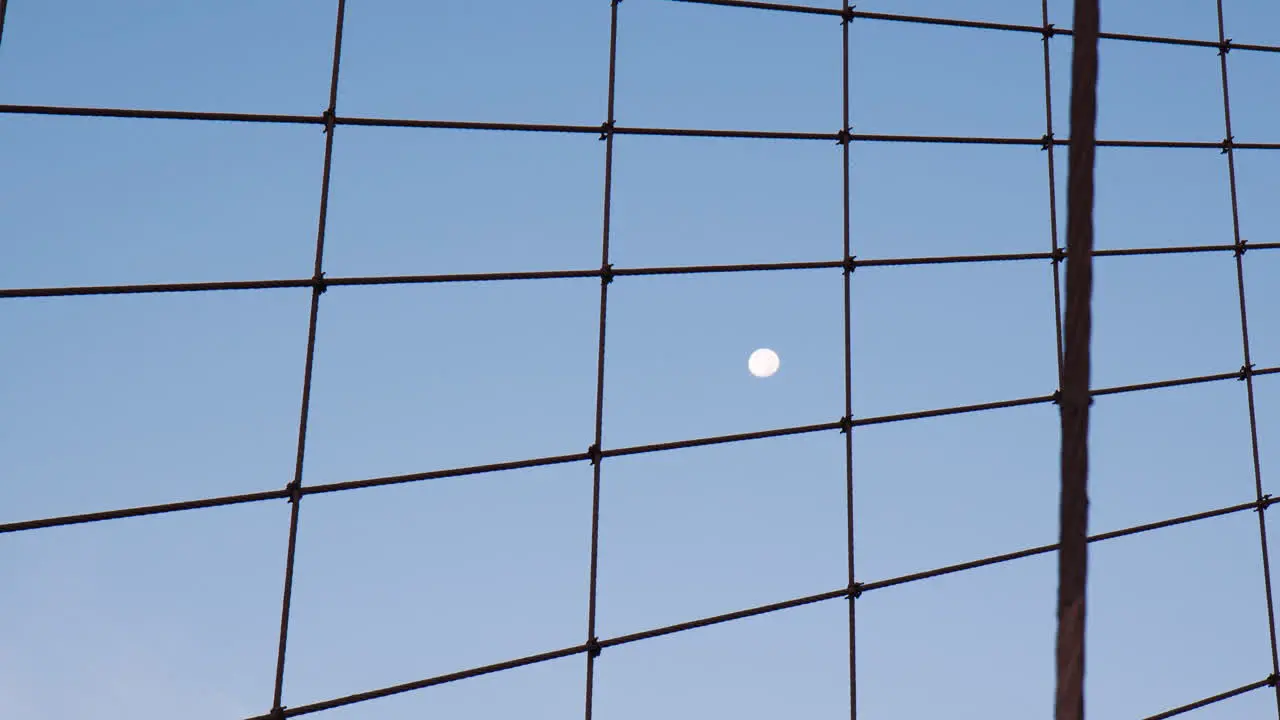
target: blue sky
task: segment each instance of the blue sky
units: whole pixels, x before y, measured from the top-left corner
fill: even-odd
[[[310,290],[0,300],[0,522],[281,488],[292,478]],[[290,707],[584,642],[592,472],[581,463],[308,497],[302,501],[284,701]],[[0,717],[241,718],[270,710],[289,506],[271,502],[0,535]],[[592,442],[599,284],[583,279],[329,289],[321,299],[304,481],[307,485],[585,451]],[[0,288],[309,277],[313,258],[324,140],[320,127],[0,115]],[[840,588],[845,582],[844,438],[832,432],[608,459],[602,469],[598,634],[604,638]],[[605,145],[594,136],[341,127],[336,132],[324,271],[335,276],[598,268]],[[603,427],[605,448],[828,422],[843,414],[842,273],[834,270],[619,278],[610,286]],[[328,103],[333,3],[10,0],[0,52],[0,103],[318,115]],[[339,115],[597,125],[605,119],[610,3],[600,0],[516,4],[353,0],[348,4],[338,101]],[[1087,697],[1091,717],[1141,717],[1267,677],[1271,668],[1255,514],[1246,512],[1091,546]],[[1038,405],[861,428],[854,433],[857,577],[867,583],[1057,540],[1057,408]],[[1052,394],[1056,375],[1051,265],[1039,262],[859,268],[852,279],[854,414],[859,418]],[[616,267],[840,259],[841,151],[834,143],[621,136],[615,142],[611,257]],[[1046,717],[1051,698],[1056,558],[1045,555],[867,593],[858,600],[858,713],[865,718]],[[616,118],[620,125],[836,132],[841,118],[839,19],[639,0],[619,6]],[[605,650],[597,663],[595,716],[841,717],[848,713],[846,601],[836,600]],[[1051,246],[1046,154],[1036,147],[856,143],[852,149],[852,244],[858,258],[1044,252]],[[851,115],[856,133],[1041,137],[1046,129],[1040,36],[860,20],[851,28]],[[1093,409],[1091,529],[1100,532],[1254,500],[1245,384],[1229,381],[1099,398]],[[1097,259],[1093,385],[1103,387],[1235,371],[1242,363],[1234,258],[1228,253]],[[1227,158],[1213,149],[1098,149],[1096,239],[1100,249],[1232,243]],[[1098,137],[1219,142],[1225,136],[1216,50],[1103,41]],[[321,717],[573,717],[582,712],[584,658],[577,656],[326,712]],[[1234,51],[1228,55],[1235,140],[1278,142],[1280,54]],[[1241,234],[1254,243],[1280,241],[1280,167],[1272,150],[1236,152]],[[1280,366],[1280,251],[1260,250],[1244,256],[1253,363]],[[1183,0],[1158,11],[1137,3],[1103,3],[1103,30],[1217,40],[1214,3]],[[858,9],[1039,25],[1035,0],[871,0]],[[1280,10],[1264,0],[1226,0],[1227,35],[1237,42],[1280,44]],[[1280,374],[1255,380],[1264,491],[1274,492],[1280,425]],[[1066,138],[1070,39],[1052,39],[1054,128]],[[1264,716],[1276,701],[1265,689],[1196,713],[1203,718]],[[747,354],[764,345],[780,352],[781,372],[764,381],[746,373]],[[1066,154],[1057,151],[1059,218],[1065,218]],[[1050,22],[1070,26],[1071,2],[1050,0]]]

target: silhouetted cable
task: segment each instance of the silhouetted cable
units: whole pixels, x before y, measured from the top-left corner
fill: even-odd
[[[424,472],[379,477],[306,486],[302,491],[304,495],[322,494],[359,489],[397,485],[425,481],[460,477],[586,461],[591,459],[592,452],[576,453],[505,462],[471,466]]]
[[[1188,712],[1269,686],[1274,688],[1276,684],[1276,676],[1274,675],[1259,681],[1249,684],[1185,705],[1145,718],[1144,720],[1162,720]]]
[[[595,660],[599,656],[601,647],[596,636],[598,585],[599,533],[602,461],[604,393],[608,286],[612,280],[610,253],[616,74],[618,10],[620,0],[610,0],[609,54],[608,63],[606,120],[602,128],[601,139],[605,142],[598,334],[594,424],[594,440],[589,450],[592,467],[592,505],[589,560],[588,611],[585,648],[587,646],[584,714],[585,720],[592,720],[594,696]]]
[[[1246,247],[1240,231],[1237,185],[1228,76],[1227,55],[1232,45],[1226,37],[1222,0],[1217,0],[1216,7],[1218,40],[1220,44],[1219,60],[1225,131],[1224,152],[1227,159],[1235,265],[1243,362],[1241,373],[1246,390],[1252,465],[1256,497],[1261,500],[1264,496],[1260,459],[1255,398],[1243,264]],[[1280,654],[1278,648],[1265,513],[1257,513],[1272,668],[1271,679],[1280,676]],[[1280,685],[1273,683],[1276,717],[1280,720]]]
[[[115,108],[97,107],[33,105],[25,104],[0,104],[0,114],[139,119],[156,119],[275,124],[298,124],[325,125],[323,116],[313,116],[288,114],[241,113],[223,112]]]
[[[336,120],[337,124],[370,127],[437,129],[513,132],[576,134],[591,135],[601,132],[601,126],[585,125],[537,123],[512,123],[380,118],[341,117]]]
[[[852,391],[852,341],[851,280],[855,267],[851,241],[851,140],[852,130],[850,114],[850,26],[853,20],[852,9],[841,0],[842,62],[842,137],[840,142],[842,151],[842,256],[845,260],[842,274],[843,334],[844,415],[842,423],[853,419]],[[852,589],[856,586],[853,448],[853,427],[849,424],[842,428],[845,459],[847,580],[848,584],[849,689],[850,718],[857,720],[856,605]]]
[[[690,4],[707,5],[748,9],[776,11],[791,13],[844,17],[848,15],[849,11],[846,6],[839,9],[783,3],[765,2],[759,2],[752,0],[675,0]]]
[[[101,521],[170,513],[182,511],[258,502],[267,500],[288,498],[290,494],[286,489],[267,491],[134,507],[5,523],[0,523],[0,534],[56,527],[85,524]]]
[[[973,29],[979,29],[1039,34],[1045,32],[1047,26],[1051,35],[1074,36],[1074,29],[1052,27],[1047,24],[1040,26],[890,13],[860,11],[855,9],[850,12],[851,18]],[[798,14],[841,15],[841,11],[805,5],[765,2],[755,2],[751,0],[675,0],[683,3],[750,9],[756,9]],[[1096,38],[1131,42],[1212,48],[1220,47],[1218,42],[1208,40],[1097,31],[1092,33]],[[1231,47],[1262,52],[1280,52],[1280,46],[1255,44],[1233,45]]]
[[[1059,544],[1039,546],[900,576],[861,585],[861,591],[866,592],[933,578],[1057,551]],[[1156,530],[1229,515],[1249,510],[1265,510],[1275,501],[1268,498],[1262,501],[1255,501],[1163,520],[1090,536],[1087,542],[1092,543]]]
[[[326,289],[365,286],[464,283],[533,280],[599,278],[607,272],[612,278],[702,274],[723,274],[749,272],[888,267],[1054,260],[1065,258],[1062,250],[1051,252],[1009,253],[862,259],[852,257],[845,261],[835,260],[678,266],[664,266],[599,269],[457,273],[414,275],[301,278],[242,281],[203,281],[199,282],[19,288],[0,288],[0,299],[69,297],[80,296],[313,288],[319,284]],[[1236,252],[1236,244],[1214,244],[1210,245],[1103,249],[1093,251],[1094,257],[1108,257]],[[1247,249],[1254,252],[1280,249],[1280,242],[1248,243]]]
[[[320,297],[325,289],[323,278],[323,263],[335,128],[333,121],[336,111],[343,29],[345,17],[345,0],[338,0],[337,5],[328,104],[324,116],[326,120],[324,153],[308,327],[296,452],[295,470],[292,481],[286,487],[290,494],[290,517],[274,683],[272,712],[278,716],[283,710],[282,697],[300,508],[302,496],[304,460],[313,372]]]
[[[1058,230],[1055,151],[1052,96],[1051,52],[1050,45],[1055,30],[1049,21],[1048,0],[1041,0],[1041,15],[1043,27],[1042,44],[1046,141],[1043,146],[1047,160],[1047,175],[1048,201],[1051,247],[1054,325],[1055,329],[1055,352],[1058,386],[1062,388],[1063,376],[1063,353],[1062,298],[1060,263],[1064,256],[1059,245]]]
[[[270,720],[305,715],[439,685],[572,656],[587,651],[586,645],[579,645],[510,660],[430,678],[348,695],[323,701],[287,708],[275,714],[254,716],[247,720]]]
[[[0,104],[0,114],[39,115],[78,117],[113,117],[118,118],[284,124],[417,128],[426,129],[547,133],[594,135],[603,134],[602,126],[376,118],[363,118],[244,113]],[[614,126],[610,134],[680,138],[706,138],[842,142],[841,132],[647,127]],[[978,145],[1043,147],[1046,143],[1069,146],[1070,138],[975,136],[865,133],[851,133],[850,139],[856,142],[876,143]],[[1224,150],[1224,142],[1145,139],[1096,140],[1097,147]],[[1280,142],[1233,142],[1232,146],[1238,149],[1263,150],[1280,150]],[[1231,49],[1248,49],[1249,46],[1232,44]]]
[[[1055,720],[1083,720],[1084,698],[1088,504],[1088,443],[1090,392],[1092,274],[1095,137],[1098,52],[1099,0],[1075,0],[1070,106],[1071,140],[1068,157],[1066,308],[1063,338],[1063,370],[1059,403],[1061,414],[1061,472],[1059,578],[1057,613]]]

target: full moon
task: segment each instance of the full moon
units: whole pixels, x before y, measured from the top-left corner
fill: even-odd
[[[766,348],[756,349],[749,357],[748,362],[748,370],[753,376],[760,377],[768,377],[773,375],[779,369],[780,363],[779,356],[773,350]]]

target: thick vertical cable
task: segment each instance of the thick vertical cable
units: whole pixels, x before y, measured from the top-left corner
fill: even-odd
[[[1043,145],[1047,159],[1049,215],[1051,233],[1052,269],[1056,354],[1058,387],[1062,388],[1063,374],[1063,339],[1060,262],[1064,259],[1059,246],[1056,191],[1055,145],[1054,140],[1052,94],[1051,57],[1051,39],[1055,32],[1053,26],[1049,23],[1048,0],[1041,0],[1043,36],[1043,57],[1045,100],[1046,132]]]
[[[1219,53],[1225,134],[1223,150],[1227,158],[1235,261],[1243,357],[1241,376],[1245,383],[1246,391],[1257,511],[1273,678],[1280,676],[1280,654],[1277,649],[1277,638],[1265,515],[1264,495],[1261,470],[1257,427],[1253,369],[1249,336],[1243,262],[1246,246],[1240,232],[1236,175],[1229,93],[1227,58],[1231,43],[1226,37],[1222,0],[1216,1]],[[1276,697],[1276,716],[1280,719],[1280,683],[1272,684]]]
[[[291,509],[274,686],[272,712],[279,716],[283,711],[282,694],[293,579],[307,430],[320,296],[325,290],[323,271],[323,256],[331,173],[341,46],[345,12],[345,0],[338,0],[328,106],[324,114],[325,124],[325,144],[308,329],[294,476],[288,486]]]
[[[853,470],[851,299],[851,276],[855,267],[851,251],[850,196],[851,192],[850,169],[850,151],[852,131],[850,122],[849,31],[853,20],[852,7],[844,4],[842,22],[842,128],[841,133],[843,188],[843,287],[844,417],[842,431],[844,436],[845,456],[847,576],[848,586],[849,686],[850,718],[855,720],[857,713],[856,650],[856,600],[858,593],[855,578]]]
[[[7,15],[7,6],[8,0],[0,0],[0,42],[2,42],[6,15]]]
[[[1088,438],[1090,394],[1090,365],[1094,179],[1098,58],[1099,0],[1076,0],[1073,26],[1074,34],[1069,148],[1066,307],[1063,377],[1060,399],[1062,437],[1058,617],[1056,652],[1056,720],[1083,720],[1084,714],[1085,618],[1087,567],[1088,481]]]
[[[614,137],[618,7],[621,0],[611,0],[609,60],[608,67],[607,118],[601,129],[601,138],[605,143],[605,162],[603,186],[601,269],[597,355],[596,396],[594,423],[594,440],[590,450],[593,471],[588,613],[587,624],[587,645],[584,717],[588,720],[592,718],[595,660],[601,652],[596,632],[598,575],[599,523],[602,458],[600,452],[602,445],[605,359],[608,286],[613,278],[610,254],[612,175]]]

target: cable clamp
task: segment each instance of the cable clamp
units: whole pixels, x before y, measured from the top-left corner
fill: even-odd
[[[602,648],[597,638],[593,637],[588,640],[585,646],[589,656],[593,658],[599,657],[602,651]]]
[[[1053,146],[1054,142],[1054,138],[1052,133],[1047,133],[1041,137],[1041,149],[1045,151],[1049,150]]]
[[[1220,145],[1222,154],[1226,154],[1230,152],[1234,147],[1234,136],[1229,136],[1224,139]]]
[[[836,135],[836,139],[837,145],[843,146],[852,142],[852,137],[851,128],[842,128]]]
[[[611,284],[615,276],[612,264],[606,263],[601,267],[600,273],[602,280],[605,284]]]
[[[321,132],[328,133],[332,132],[335,125],[336,119],[334,111],[331,109],[327,109],[320,115],[324,125]]]
[[[1050,397],[1052,404],[1063,406],[1063,394],[1060,388],[1054,391]],[[1092,391],[1089,391],[1087,405],[1091,408],[1095,403],[1095,397]]]
[[[325,273],[321,272],[316,275],[312,280],[312,285],[318,294],[323,294],[328,288],[328,284],[325,278]]]
[[[848,597],[850,600],[854,600],[858,598],[863,594],[864,584],[859,582],[853,582],[848,590]]]
[[[1264,511],[1276,501],[1270,494],[1263,494],[1255,508],[1255,512],[1260,512]]]
[[[855,17],[854,13],[856,6],[855,4],[849,4],[844,7],[841,15],[842,19],[842,24],[851,24]]]
[[[607,122],[601,123],[600,130],[599,140],[604,141],[613,135],[615,124],[612,120]]]
[[[587,451],[588,458],[592,466],[599,464],[602,458],[602,454],[598,445],[592,444]]]
[[[1219,50],[1219,55],[1226,55],[1231,49],[1231,45],[1232,41],[1230,38],[1226,38],[1218,44]]]
[[[851,430],[853,426],[851,417],[845,416],[840,418],[839,425],[840,434],[848,434]]]
[[[856,256],[852,255],[846,257],[843,263],[844,270],[849,273],[853,273],[856,269],[857,265]]]
[[[290,503],[296,503],[301,499],[302,493],[301,481],[296,479],[286,485],[286,490],[289,494],[288,501]]]
[[[1051,262],[1055,264],[1066,260],[1066,249],[1060,247],[1053,250],[1051,256]]]
[[[1044,25],[1044,27],[1040,30],[1045,39],[1052,37],[1060,32],[1060,31],[1056,29],[1055,25],[1051,23]]]
[[[1234,252],[1235,256],[1239,257],[1243,255],[1247,249],[1247,244],[1248,240],[1244,238],[1241,238],[1235,247]]]
[[[1253,376],[1254,370],[1254,364],[1250,363],[1242,366],[1238,372],[1237,377],[1237,381],[1243,381]]]

